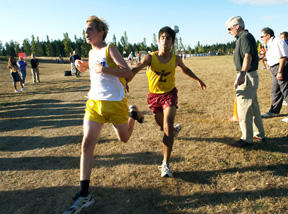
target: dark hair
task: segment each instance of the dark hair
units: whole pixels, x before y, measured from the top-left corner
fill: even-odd
[[[263,32],[266,34],[269,34],[272,38],[274,36],[274,32],[271,28],[268,27],[264,28],[260,31]]]
[[[174,43],[176,35],[176,32],[174,30],[167,26],[164,27],[159,30],[158,37],[159,40],[160,38],[160,37],[163,33],[167,33],[170,37],[171,36],[173,43]]]
[[[288,32],[285,31],[281,33],[279,34],[282,35],[286,38],[284,39],[288,39]]]

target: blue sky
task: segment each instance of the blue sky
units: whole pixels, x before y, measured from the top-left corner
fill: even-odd
[[[122,0],[51,0],[47,1],[21,0],[14,0],[12,5],[11,0],[1,0],[0,27],[1,31],[0,36],[0,40],[3,44],[12,40],[17,41],[21,44],[26,37],[31,41],[31,35],[38,36],[40,40],[46,40],[47,34],[51,40],[63,39],[63,33],[68,32],[70,38],[73,40],[75,35],[80,37],[85,26],[85,19],[91,15],[96,15],[105,19],[109,26],[109,32],[106,41],[111,42],[114,33],[118,42],[126,30],[129,43],[135,43],[142,42],[145,37],[148,45],[153,42],[153,33],[157,34],[160,28],[164,26],[169,26],[178,25],[180,30],[178,37],[181,37],[185,46],[189,45],[193,48],[199,40],[202,45],[220,43],[224,43],[235,40],[227,33],[224,24],[229,17],[240,15],[244,19],[247,29],[259,40],[260,30],[264,27],[271,27],[277,36],[283,31],[288,31],[288,0],[203,0],[199,1],[191,0]]]

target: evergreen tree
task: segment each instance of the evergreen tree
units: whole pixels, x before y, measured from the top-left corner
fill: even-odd
[[[90,49],[91,49],[91,45],[88,44],[86,40],[85,32],[84,29],[82,34],[83,38],[83,41],[81,47],[81,55],[84,57],[88,57]]]
[[[18,42],[14,42],[14,46],[15,52],[16,54],[20,52],[22,52],[20,46]]]
[[[64,45],[65,56],[69,57],[71,52],[73,51],[71,41],[69,37],[68,33],[64,33],[63,35],[64,35],[63,45]]]
[[[128,54],[131,52],[128,52],[128,44],[129,46],[128,37],[126,31],[124,32],[124,36],[121,36],[120,41],[121,44],[124,50],[123,49],[123,54],[125,50],[125,53],[126,51],[125,57],[129,55]]]
[[[158,42],[157,38],[155,33],[153,33],[153,47],[157,47],[156,49],[158,49]]]
[[[183,44],[182,39],[183,38],[179,37],[179,49],[182,53],[183,50],[185,53],[185,46]]]
[[[1,40],[0,43],[0,56],[5,56],[3,53],[4,48]]]
[[[74,49],[79,56],[82,56],[82,52],[81,47],[83,43],[83,42],[82,38],[77,38],[75,35],[74,40],[75,38],[75,44]]]
[[[147,51],[147,49],[146,38],[144,38],[142,43],[140,43],[140,50],[143,51]]]
[[[34,35],[32,35],[31,38],[32,38],[31,41],[31,53],[37,54],[36,53],[36,44]]]
[[[116,47],[117,43],[117,42],[115,34],[113,34],[112,42]]]
[[[125,51],[123,46],[122,46],[120,42],[118,42],[117,47],[122,56],[124,57],[124,51]],[[126,57],[126,54],[125,55]]]
[[[55,51],[49,39],[49,37],[47,34],[46,39],[47,40],[45,44],[46,50],[46,55],[50,57],[53,56],[55,56]]]
[[[5,42],[7,43],[5,44],[6,50],[6,54],[7,56],[11,56],[16,57],[15,46],[13,41],[10,41],[10,43]]]
[[[4,50],[2,42],[0,40],[0,56],[3,56],[3,48]]]
[[[23,41],[23,45],[21,46],[23,46],[23,50],[27,55],[27,56],[31,55],[31,46],[28,39],[24,39]]]
[[[36,49],[35,54],[38,56],[45,56],[44,50],[42,44],[39,40],[39,37],[37,37],[36,44],[35,43]]]

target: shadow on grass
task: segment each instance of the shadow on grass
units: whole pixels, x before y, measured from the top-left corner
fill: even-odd
[[[58,147],[69,144],[81,143],[82,138],[83,137],[79,135],[76,135],[72,136],[66,136],[50,137],[48,138],[40,136],[1,136],[0,139],[0,151],[11,151],[15,152],[22,151],[47,148]]]
[[[14,152],[30,150],[47,148],[58,147],[69,144],[80,144],[82,140],[82,135],[74,135],[70,136],[65,136],[49,137],[49,138],[38,136],[0,136],[0,151],[12,151]],[[109,139],[100,138],[97,144],[103,144],[111,142],[118,142],[118,139],[115,138]]]
[[[17,170],[25,171],[26,170],[52,170],[75,169],[79,168],[80,157],[56,156],[48,156],[46,157],[28,157],[6,158],[0,158],[1,162],[0,171]],[[97,154],[94,158],[94,168],[99,168],[104,166],[107,167],[113,167],[119,165],[127,164],[132,165],[154,165],[159,164],[159,162],[162,158],[162,154],[149,152],[139,152],[141,153],[119,154],[119,153],[111,155],[97,156]],[[175,162],[179,162],[181,159],[176,157],[172,159]]]
[[[0,93],[0,97],[4,97],[19,96],[24,96],[41,94],[45,95],[46,94],[68,93],[77,92],[87,92],[87,94],[90,87],[90,83],[88,79],[82,79],[76,78],[78,79],[71,79],[63,80],[48,82],[43,82],[39,83],[39,85],[44,86],[46,86],[45,87],[37,89],[33,89],[29,91],[30,85],[25,86],[27,90],[27,91],[17,94],[15,94],[14,89],[13,91],[11,87],[11,93]],[[74,85],[76,85],[73,83],[79,83],[82,82],[87,83],[87,85],[83,86],[73,86],[59,87],[55,87],[55,85],[57,86],[70,83]]]
[[[262,172],[269,171],[274,174],[272,175],[279,176],[288,176],[288,164],[273,164],[275,165],[258,166],[260,165],[255,166],[245,167],[237,167],[220,170],[201,171],[181,172],[176,172],[176,170],[173,174],[175,178],[179,178],[185,181],[193,183],[206,184],[212,184],[212,179],[217,177],[218,175],[223,174],[230,174],[239,172],[240,173],[258,171]]]
[[[78,126],[82,125],[83,118],[85,105],[85,102],[73,103],[69,103],[58,100],[52,99],[36,99],[27,101],[12,103],[7,103],[4,107],[3,104],[0,114],[0,118],[3,118],[0,122],[0,132],[9,131],[28,129],[36,127],[51,128],[57,128],[71,126]]]
[[[84,209],[81,213],[92,214],[98,213],[105,214],[125,214],[129,213],[146,214],[183,213],[199,213],[198,209],[205,206],[213,206],[226,205],[229,213],[229,208],[235,212],[242,213],[246,209],[240,205],[235,205],[231,208],[231,203],[237,203],[245,200],[254,201],[268,197],[272,197],[279,200],[288,196],[288,188],[270,188],[250,191],[234,192],[215,192],[211,193],[205,192],[196,192],[193,194],[183,196],[167,195],[161,194],[160,190],[156,188],[150,188],[130,187],[124,188],[102,187],[91,187],[92,197],[94,197],[96,202],[89,207]],[[73,196],[80,188],[73,186],[64,186],[62,187],[53,187],[41,188],[30,190],[26,190],[4,191],[0,192],[0,200],[2,203],[2,209],[7,213],[36,214],[41,213],[51,214],[54,213],[62,213],[71,205]],[[285,213],[285,208],[277,207],[276,213]],[[259,207],[260,211],[265,211],[265,207]]]
[[[288,153],[288,136],[284,137],[268,138],[265,139],[267,140],[263,143],[254,143],[253,146],[251,146],[244,148],[239,148],[240,151],[240,149],[251,150],[260,150],[273,152]],[[212,138],[214,137],[209,138],[189,137],[178,137],[179,140],[191,141],[191,142],[195,141],[202,142],[208,142],[208,143],[212,142],[221,143],[228,145],[228,146],[234,142],[236,141],[234,140],[236,139],[227,137],[225,138]]]

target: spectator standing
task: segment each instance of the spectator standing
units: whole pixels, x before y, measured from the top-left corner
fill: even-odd
[[[9,68],[11,77],[12,77],[14,89],[15,89],[15,93],[20,93],[20,92],[17,88],[16,83],[19,82],[20,82],[21,90],[24,91],[25,89],[23,85],[22,80],[20,77],[19,72],[18,74],[19,68],[17,64],[16,59],[14,57],[10,57],[8,60],[8,65],[7,67]]]
[[[75,65],[75,61],[77,60],[81,60],[81,57],[78,55],[77,55],[75,50],[74,50],[69,59],[69,60],[71,64],[71,73],[77,75],[75,76],[80,77],[80,72]]]
[[[253,145],[253,138],[263,142],[265,139],[265,135],[259,106],[257,98],[257,92],[259,81],[257,70],[258,68],[258,56],[257,45],[255,39],[252,34],[245,30],[245,25],[243,19],[239,16],[229,18],[225,25],[227,28],[229,33],[236,39],[236,44],[234,52],[234,62],[237,72],[237,76],[234,85],[235,91],[236,89],[237,106],[239,121],[240,128],[242,133],[241,139],[236,142],[232,144],[232,146],[239,147],[244,147],[248,146]]]
[[[279,114],[282,107],[284,97],[288,102],[288,64],[287,60],[288,54],[288,45],[281,38],[275,37],[274,32],[271,28],[267,27],[261,30],[261,39],[264,44],[267,45],[267,49],[266,53],[267,63],[269,65],[272,77],[271,86],[271,93],[272,103],[269,111],[263,114],[262,117],[265,118],[277,116]],[[281,121],[288,122],[288,118],[285,118]]]
[[[19,61],[18,59],[17,64],[20,70],[22,82],[23,86],[25,86],[26,72],[27,63],[22,56],[19,56]]]
[[[37,59],[36,58],[35,54],[31,54],[31,70],[32,78],[34,85],[36,82],[40,83],[39,72],[39,60]]]

